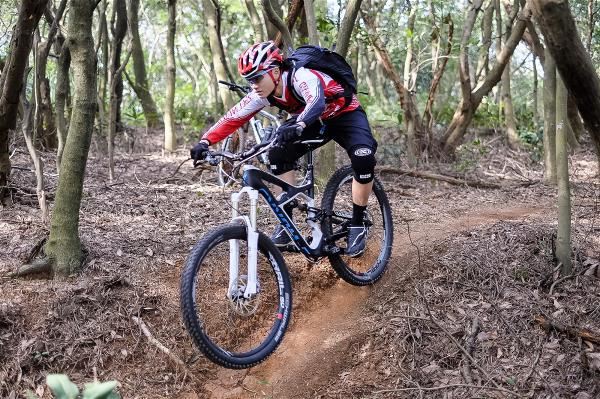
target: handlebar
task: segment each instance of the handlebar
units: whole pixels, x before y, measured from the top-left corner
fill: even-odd
[[[251,90],[252,89],[248,86],[242,86],[235,83],[227,82],[228,81],[219,80],[218,83],[228,87],[229,90],[239,92],[243,94],[248,94]]]
[[[209,151],[206,157],[206,161],[212,166],[217,166],[222,158],[226,158],[230,160],[238,163],[235,168],[239,167],[242,164],[250,159],[259,155],[266,151],[275,145],[277,140],[274,138],[273,140],[260,143],[252,147],[246,151],[239,153],[232,153],[228,151]]]

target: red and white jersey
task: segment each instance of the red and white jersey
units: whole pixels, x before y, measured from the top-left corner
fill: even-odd
[[[298,68],[294,74],[292,81],[295,93],[302,97],[304,103],[298,101],[287,85],[289,71],[282,72],[281,81],[283,88],[281,97],[271,96],[272,103],[266,98],[260,98],[254,90],[248,94],[235,106],[231,109],[201,137],[213,144],[225,138],[247,122],[257,113],[265,107],[272,105],[284,110],[293,115],[297,115],[297,122],[303,121],[307,126],[319,119],[326,120],[356,109],[361,105],[354,94],[349,105],[344,107],[346,100],[343,96],[344,88],[328,75],[322,72],[305,68]]]

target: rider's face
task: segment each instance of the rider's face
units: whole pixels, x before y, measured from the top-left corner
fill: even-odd
[[[275,88],[275,81],[279,79],[280,72],[279,68],[274,68],[266,73],[254,79],[251,83],[251,87],[261,98],[265,98],[269,96],[273,92]]]

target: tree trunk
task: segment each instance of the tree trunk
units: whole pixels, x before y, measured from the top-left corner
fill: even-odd
[[[265,35],[264,28],[259,15],[256,7],[253,0],[243,0],[247,11],[250,17],[250,21],[253,29],[254,34],[253,41],[256,42],[261,42],[265,40]]]
[[[491,1],[486,8],[482,20],[482,41],[481,46],[479,49],[479,57],[475,74],[475,78],[474,80],[475,84],[480,80],[481,76],[485,76],[489,69],[489,52],[492,41],[492,29],[495,6],[493,1]]]
[[[469,74],[468,57],[468,43],[473,22],[466,25],[461,46],[460,67],[460,76],[463,98],[456,111],[452,120],[441,141],[443,151],[448,155],[452,154],[457,146],[461,143],[467,128],[471,122],[474,114],[483,99],[500,80],[504,69],[511,57],[525,30],[530,15],[528,6],[526,5],[514,25],[510,35],[502,49],[497,55],[497,59],[495,64],[485,78],[475,90],[471,92],[471,86]],[[476,2],[473,7],[480,3]]]
[[[544,71],[544,134],[543,138],[544,152],[544,162],[545,168],[544,179],[547,183],[555,185],[557,176],[556,173],[556,97],[557,90],[556,71],[556,65],[552,56],[547,49],[545,58]]]
[[[116,0],[113,4],[116,20],[114,26],[111,20],[111,26],[113,26],[113,39],[110,57],[110,68],[108,76],[108,86],[110,99],[109,104],[108,130],[107,134],[108,154],[108,162],[109,180],[112,182],[114,178],[114,138],[118,128],[119,118],[119,111],[121,102],[123,85],[121,73],[116,73],[121,67],[121,60],[122,44],[127,31],[127,11],[125,2],[121,0]]]
[[[581,115],[597,149],[600,148],[600,94],[600,81],[590,57],[587,53],[577,31],[575,23],[567,0],[532,0],[531,2],[535,15],[545,39],[546,45],[555,60],[557,68],[561,75],[568,90],[574,97]]]
[[[83,252],[78,230],[79,215],[85,171],[97,105],[97,83],[96,58],[92,33],[93,11],[96,4],[96,0],[71,0],[70,5],[67,43],[71,52],[74,80],[73,112],[62,161],[62,171],[59,177],[51,223],[50,234],[44,251],[53,262],[53,274],[58,277],[67,276],[77,271],[81,264]]]
[[[277,46],[281,48],[282,40],[284,44],[284,53],[289,53],[294,49],[293,42],[293,29],[297,20],[301,16],[303,9],[303,0],[290,0],[285,24],[282,26],[285,26],[290,35],[288,45],[284,35],[286,34],[284,29],[283,31],[277,21],[271,21],[276,25],[279,30],[274,41]],[[269,12],[269,18],[273,18],[272,17]]]
[[[231,80],[227,71],[226,61],[224,57],[224,51],[220,37],[219,27],[220,23],[218,11],[219,11],[213,4],[211,0],[203,0],[203,5],[207,22],[208,33],[210,49],[212,56],[212,61],[217,79],[227,81]],[[219,85],[219,91],[221,99],[226,109],[229,109],[233,107],[235,103],[230,90],[228,90],[225,86]]]
[[[292,38],[290,31],[284,22],[278,14],[275,11],[272,6],[270,0],[260,0],[267,17],[267,21],[269,21],[279,32],[275,38],[275,42],[279,47],[283,40],[283,53],[287,56],[291,53],[294,48]]]
[[[146,127],[151,128],[159,126],[160,122],[159,114],[151,93],[146,71],[143,47],[142,47],[138,29],[139,23],[138,19],[139,11],[139,4],[140,0],[129,0],[128,15],[132,45],[132,57],[135,82],[133,82],[132,87],[140,101],[146,121]]]
[[[70,51],[66,42],[64,42],[57,64],[56,90],[55,94],[56,116],[56,121],[58,141],[57,158],[57,171],[60,175],[62,156],[67,136],[67,119],[65,115],[66,109],[66,102],[70,89],[69,72],[71,60]]]
[[[336,42],[336,52],[345,57],[347,55],[351,36],[361,4],[362,0],[349,0],[349,1],[346,7],[344,16],[338,34]]]
[[[25,69],[32,46],[33,33],[37,26],[46,6],[48,0],[22,0],[11,40],[7,58],[0,79],[0,203],[7,192],[6,188],[10,174],[11,166],[9,155],[9,131],[15,129]]]
[[[436,67],[433,71],[433,78],[430,87],[427,101],[423,116],[423,123],[428,135],[428,150],[431,150],[431,145],[433,141],[432,133],[434,121],[432,112],[437,90],[442,78],[452,50],[452,44],[454,29],[453,19],[448,15],[446,22],[448,25],[448,35],[446,43],[446,50],[440,62],[435,61]]]
[[[39,43],[35,57],[35,102],[34,131],[38,132],[34,136],[38,136],[46,148],[56,149],[58,145],[57,133],[54,122],[55,121],[51,98],[50,82],[46,75],[48,57],[57,32],[66,6],[67,0],[61,0],[55,15],[53,15],[48,7],[46,10],[46,16],[50,27],[46,41]]]
[[[110,102],[112,108],[112,102],[116,100],[116,113],[114,121],[116,127],[116,131],[122,131],[121,120],[121,106],[123,94],[123,81],[122,76],[116,76],[115,71],[121,66],[121,60],[123,41],[127,32],[128,25],[127,16],[127,10],[125,1],[121,0],[114,0],[113,6],[114,10],[114,17],[116,17],[116,21],[111,21],[111,27],[113,35],[111,54],[109,62],[109,67],[108,88],[114,85],[114,89],[109,90]],[[109,156],[111,151],[109,148]]]
[[[176,71],[174,48],[175,44],[176,24],[176,6],[177,0],[168,0],[168,24],[166,50],[167,51],[166,70],[166,89],[164,111],[164,123],[165,127],[164,146],[165,151],[170,152],[175,151],[177,144],[176,139],[174,106]]]
[[[533,114],[534,126],[537,128],[539,125],[539,107],[538,102],[539,102],[538,98],[539,94],[539,83],[537,67],[537,58],[535,54],[533,54],[532,68],[533,74]]]
[[[509,60],[502,74],[501,82],[502,82],[501,94],[502,98],[502,107],[506,130],[508,144],[511,149],[517,149],[520,145],[520,141],[518,133],[512,98],[511,87],[511,62]],[[505,35],[507,41],[510,36],[510,32],[508,29]]]
[[[313,0],[304,0],[304,9],[306,17],[306,20],[308,31],[309,44],[319,46],[320,44],[319,40],[319,36],[316,24],[316,20]]]
[[[413,39],[414,35],[414,27],[418,2],[415,2],[411,7],[406,28],[406,56],[404,64],[403,81],[403,86],[407,89],[410,94],[413,89],[413,85],[416,81],[416,70],[414,75],[412,69],[414,61],[413,57],[414,57],[413,51],[414,43]],[[406,120],[407,152],[407,161],[409,166],[413,167],[417,165],[419,157],[420,147],[415,125],[413,120]]]
[[[558,226],[557,235],[556,254],[559,261],[562,265],[561,273],[565,276],[571,274],[572,269],[571,260],[571,210],[569,180],[568,161],[568,143],[567,138],[569,126],[567,110],[568,92],[560,76],[557,76],[556,107],[556,157],[557,171],[558,193]]]

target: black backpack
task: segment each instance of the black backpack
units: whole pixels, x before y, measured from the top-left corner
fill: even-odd
[[[351,67],[341,55],[328,49],[317,46],[309,45],[305,45],[297,48],[284,62],[284,69],[289,70],[287,85],[296,99],[300,102],[304,104],[304,99],[293,90],[292,78],[296,70],[302,67],[319,71],[327,74],[337,82],[344,88],[344,93],[332,98],[327,99],[327,103],[341,97],[345,98],[344,109],[351,103],[353,94],[357,94],[357,83]]]

